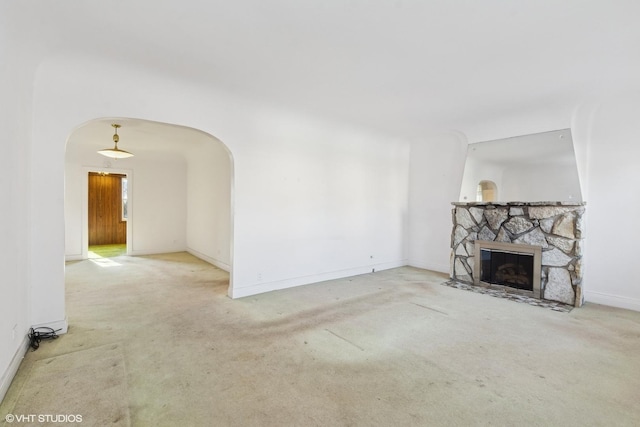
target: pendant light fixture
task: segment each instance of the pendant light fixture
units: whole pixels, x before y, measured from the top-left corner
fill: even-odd
[[[114,148],[109,148],[97,151],[98,153],[104,156],[115,159],[121,159],[131,157],[133,156],[133,154],[118,148],[119,136],[117,133],[118,128],[122,126],[118,124],[112,124],[115,130],[113,137],[114,144]]]

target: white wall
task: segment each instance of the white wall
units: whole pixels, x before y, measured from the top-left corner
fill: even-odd
[[[25,338],[31,325],[29,312],[30,246],[31,229],[29,224],[30,212],[30,193],[29,182],[30,166],[28,161],[30,150],[33,83],[35,64],[20,50],[17,44],[11,42],[15,34],[8,31],[11,26],[10,15],[6,10],[10,4],[3,2],[0,6],[0,110],[2,133],[0,143],[3,153],[0,158],[0,267],[2,278],[0,282],[0,399],[1,401],[25,351]]]
[[[586,171],[586,213],[587,223],[584,290],[586,301],[640,310],[640,289],[637,278],[637,250],[640,239],[640,227],[635,226],[637,214],[640,210],[640,201],[638,160],[640,156],[640,122],[637,118],[637,113],[640,109],[640,93],[631,93],[624,96],[606,99],[596,108],[580,108],[574,118],[575,136],[577,152],[581,161],[581,170]]]
[[[156,153],[132,157],[134,174],[129,196],[132,220],[132,238],[130,252],[134,255],[182,251],[186,249],[186,162],[183,157],[164,153]]]
[[[32,153],[31,164],[41,165],[33,177],[32,200],[37,211],[47,210],[47,216],[34,215],[32,223],[39,231],[32,240],[43,249],[40,255],[46,260],[31,284],[35,292],[30,305],[43,321],[64,318],[64,282],[63,185],[65,141],[75,126],[97,117],[132,117],[187,126],[217,136],[234,155],[234,198],[233,287],[231,294],[235,297],[406,264],[409,144],[369,131],[253,102],[222,92],[162,77],[154,73],[89,58],[60,57],[41,63],[35,82],[34,145],[39,148]],[[50,221],[60,224],[60,231],[50,229]],[[140,180],[137,169],[134,175],[136,188]],[[141,213],[134,201],[134,215]],[[150,250],[151,245],[136,249]]]
[[[411,146],[409,238],[410,265],[442,272],[449,272],[450,241],[452,226],[451,203],[457,201],[459,196],[467,148],[466,138],[462,134],[451,132],[428,136],[423,140],[413,142]],[[476,200],[474,191],[472,200]]]
[[[219,141],[211,137],[211,140],[194,144],[186,154],[188,162],[187,171],[187,219],[186,223],[187,245],[187,251],[227,271],[231,271],[231,229],[232,165],[229,153]]]
[[[82,157],[86,157],[90,154],[82,152],[79,147],[75,147],[71,142],[67,146],[65,161],[64,217],[65,227],[65,260],[77,260],[83,258],[83,242],[88,240],[88,236],[83,236],[87,231],[84,225],[84,208],[85,201],[84,192],[87,187],[85,175],[88,173],[83,166],[84,161]],[[102,170],[102,161],[90,158],[88,161],[94,164],[94,171]]]
[[[260,291],[342,277],[406,264],[407,252],[405,245],[407,232],[409,145],[381,135],[292,113],[274,115],[260,126],[261,133],[250,146],[231,147],[236,161],[234,240],[234,297]],[[242,259],[251,260],[251,268],[238,268]]]

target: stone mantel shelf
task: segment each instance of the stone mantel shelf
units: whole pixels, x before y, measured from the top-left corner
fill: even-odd
[[[561,201],[548,201],[526,202],[514,201],[506,202],[495,201],[491,202],[451,202],[452,205],[457,206],[467,207],[476,206],[571,206],[586,206],[587,202]]]

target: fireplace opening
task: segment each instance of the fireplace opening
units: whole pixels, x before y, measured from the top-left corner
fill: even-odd
[[[530,291],[534,290],[533,284],[534,280],[533,274],[534,260],[534,255],[529,253],[523,253],[486,249],[480,249],[480,256],[481,265],[480,280],[483,282],[512,287],[512,288]]]
[[[474,263],[473,272],[473,282],[477,285],[482,285],[531,296],[540,299],[541,295],[541,246],[492,241],[474,240],[474,259],[478,261]]]

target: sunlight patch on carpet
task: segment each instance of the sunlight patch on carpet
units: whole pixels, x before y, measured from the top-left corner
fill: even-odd
[[[99,266],[104,268],[121,266],[122,264],[116,262],[110,259],[106,258],[98,258],[94,259],[89,259],[91,262]]]

